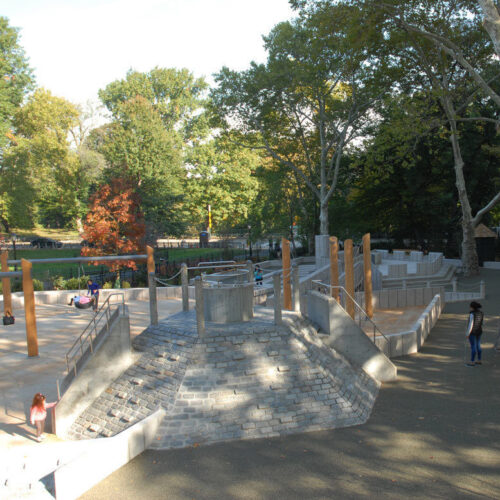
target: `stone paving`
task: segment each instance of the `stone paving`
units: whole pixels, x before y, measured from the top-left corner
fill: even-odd
[[[380,385],[361,371],[354,369],[346,360],[324,345],[316,331],[311,325],[295,313],[285,313],[282,326],[274,326],[271,309],[257,308],[252,322],[222,325],[208,324],[205,338],[197,340],[194,312],[175,314],[156,327],[150,327],[134,339],[133,346],[144,354],[120,377],[76,420],[68,435],[74,439],[105,437],[114,435],[152,412],[161,404],[167,413],[152,447],[160,450],[228,440],[278,436],[299,432],[342,427],[364,423],[368,419]]]

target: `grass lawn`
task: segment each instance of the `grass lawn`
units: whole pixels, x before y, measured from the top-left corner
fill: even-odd
[[[10,233],[15,233],[19,237],[24,240],[28,241],[35,238],[40,237],[44,237],[62,241],[73,240],[80,240],[79,232],[75,230],[63,229],[35,228],[31,229],[24,229],[12,228]],[[7,239],[7,241],[9,236],[5,235]]]

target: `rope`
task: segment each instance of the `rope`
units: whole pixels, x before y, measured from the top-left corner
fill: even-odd
[[[171,277],[163,279],[164,280],[157,278],[155,275],[154,279],[161,284],[162,284],[165,286],[176,286],[174,285],[167,284],[166,281],[170,281],[174,279],[181,274],[182,270],[181,270]]]

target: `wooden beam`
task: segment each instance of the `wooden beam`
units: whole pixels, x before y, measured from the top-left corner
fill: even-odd
[[[346,291],[353,299],[355,294],[354,275],[353,243],[352,239],[344,240],[344,255],[345,277]],[[355,315],[355,307],[354,303],[348,295],[346,298],[346,310],[349,315],[354,319]]]
[[[11,289],[10,278],[7,277],[2,279],[3,303],[4,315],[12,315],[12,304]],[[1,272],[9,272],[8,259],[8,251],[3,251],[0,256],[1,260]]]
[[[154,251],[151,246],[147,246],[147,270],[148,274],[151,273],[155,273]]]
[[[329,238],[330,262],[330,285],[337,287],[339,286],[339,280],[338,257],[338,241],[337,237],[333,236]],[[339,288],[330,288],[331,296],[339,302]]]
[[[282,255],[283,277],[283,305],[285,310],[292,310],[292,302],[291,279],[291,269],[290,246],[290,242],[286,239],[282,237]]]
[[[373,316],[372,289],[372,282],[371,259],[371,240],[370,233],[368,233],[363,236],[363,248],[364,270],[364,280],[365,302],[365,310],[370,320]]]
[[[35,305],[35,301],[33,281],[31,273],[32,267],[31,262],[25,259],[21,259],[23,290],[26,327],[26,332],[28,355],[30,357],[34,357],[38,356],[38,344],[36,320]]]

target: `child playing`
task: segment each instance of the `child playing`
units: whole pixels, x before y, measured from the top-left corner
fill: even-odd
[[[54,407],[56,404],[56,402],[50,403],[46,403],[46,396],[40,393],[36,393],[34,397],[31,407],[30,416],[30,420],[31,424],[36,426],[36,439],[39,443],[46,436],[43,434],[45,422],[47,414],[46,409]]]

